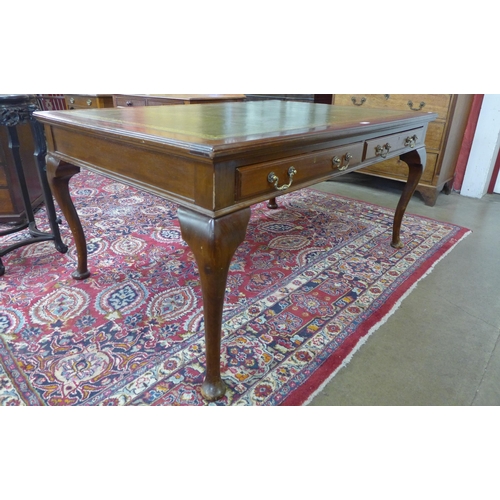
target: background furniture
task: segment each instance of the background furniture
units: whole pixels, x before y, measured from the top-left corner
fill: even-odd
[[[399,110],[411,110],[425,112],[434,112],[438,114],[438,119],[430,124],[426,140],[428,154],[426,168],[417,189],[422,196],[426,205],[434,206],[438,195],[443,189],[446,194],[451,193],[457,162],[473,99],[473,94],[364,94],[334,94],[332,101],[335,105],[351,106],[369,108],[385,108]],[[394,159],[363,169],[361,173],[402,181],[407,181],[407,166],[398,159]]]
[[[65,94],[64,97],[67,109],[71,110],[74,109],[91,109],[100,108],[113,107],[113,99],[111,94]]]
[[[274,100],[276,99],[289,101],[310,102],[332,104],[332,94],[246,94],[247,100],[251,101],[256,100]]]
[[[45,110],[62,110],[67,109],[65,101],[63,94],[37,94],[38,102],[40,109]]]
[[[117,94],[113,96],[113,102],[115,107],[132,107],[165,105],[180,104],[196,104],[220,102],[227,102],[242,101],[246,100],[245,94],[125,94]]]
[[[34,95],[0,95],[0,127],[2,134],[8,137],[7,148],[3,149],[4,163],[9,167],[4,170],[7,189],[1,191],[15,194],[15,201],[23,204],[24,210],[20,223],[8,225],[7,229],[0,230],[0,236],[6,236],[27,229],[29,230],[29,237],[15,242],[5,248],[0,249],[0,276],[4,275],[5,269],[1,257],[18,248],[34,243],[45,241],[54,240],[56,249],[62,253],[66,253],[68,249],[61,239],[55,209],[45,170],[46,142],[42,125],[33,118],[33,112],[39,109]],[[39,231],[36,225],[32,203],[33,196],[30,196],[30,187],[34,185],[34,176],[39,180],[36,186],[36,193],[41,188],[45,204],[52,234]],[[27,138],[27,127],[32,136],[31,140],[21,144],[19,131],[22,131],[23,137]],[[30,169],[24,169],[24,160],[30,160]],[[8,211],[14,205],[6,203],[5,207]],[[33,163],[37,172],[33,171]]]
[[[0,224],[17,224],[26,220],[27,216],[21,188],[16,171],[16,165],[9,146],[9,134],[6,126],[0,126]],[[42,189],[38,175],[34,154],[35,147],[32,132],[28,123],[22,123],[17,126],[18,139],[20,144],[20,154],[29,195],[31,209],[36,210],[43,202],[43,196]],[[1,96],[5,102],[5,97]]]

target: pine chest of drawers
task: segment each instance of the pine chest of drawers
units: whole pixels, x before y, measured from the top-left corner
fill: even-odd
[[[100,108],[113,107],[113,99],[112,95],[104,94],[72,94],[70,95],[64,95],[65,103],[68,110],[77,109],[93,109]]]
[[[436,202],[438,194],[442,191],[449,194],[452,188],[456,166],[473,98],[473,94],[333,94],[333,105],[354,106],[372,108],[386,108],[398,110],[411,110],[423,112],[433,112],[438,114],[438,119],[430,124],[426,139],[426,143],[428,154],[426,167],[417,190],[422,196],[427,205],[434,206]],[[395,158],[360,170],[361,173],[407,182],[407,169],[406,164]]]

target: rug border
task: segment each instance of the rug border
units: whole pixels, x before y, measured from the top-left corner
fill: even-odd
[[[459,230],[456,235],[443,245],[441,249],[423,263],[412,275],[412,279],[408,280],[395,291],[390,300],[360,325],[356,334],[349,337],[325,363],[309,378],[281,402],[278,406],[307,406],[326,387],[342,368],[348,365],[356,352],[366,343],[370,336],[378,330],[399,308],[404,300],[417,287],[418,283],[432,272],[437,264],[442,260],[462,241],[471,234],[472,230],[450,222],[441,221],[430,217],[409,213],[407,215],[454,226]],[[310,186],[309,189],[328,195],[333,195],[337,197],[352,201],[359,201],[377,208],[393,211],[389,207],[318,189]]]
[[[312,401],[336,375],[341,369],[348,365],[354,355],[370,337],[374,333],[398,310],[404,300],[417,287],[418,283],[432,272],[438,263],[442,260],[462,241],[471,234],[472,230],[451,223],[441,222],[445,224],[449,224],[457,228],[458,232],[439,250],[430,258],[425,261],[412,275],[412,279],[406,280],[404,284],[397,288],[393,294],[390,301],[386,302],[383,306],[360,325],[355,335],[350,336],[324,364],[306,381],[285,399],[279,406],[308,406]],[[411,214],[407,214],[417,217],[422,216]],[[436,219],[421,217],[430,220]]]

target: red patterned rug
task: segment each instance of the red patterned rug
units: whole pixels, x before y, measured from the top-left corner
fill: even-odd
[[[198,272],[191,252],[181,238],[174,204],[84,171],[72,180],[72,194],[87,236],[91,278],[79,283],[70,277],[77,261],[69,230],[64,224],[60,230],[71,249],[65,256],[57,252],[51,242],[39,243],[16,250],[3,258],[7,273],[0,280],[0,405],[205,405],[200,393],[205,364],[202,313]],[[394,309],[424,275],[469,232],[466,228],[411,215],[405,217],[402,234],[405,246],[401,251],[390,247],[393,211],[309,189],[281,197],[279,210],[271,211],[263,204],[254,207],[246,239],[234,256],[227,285],[222,352],[223,376],[229,391],[217,405],[298,405],[305,404]],[[20,233],[0,238],[0,246],[25,235]],[[36,215],[40,229],[47,230],[43,211]]]

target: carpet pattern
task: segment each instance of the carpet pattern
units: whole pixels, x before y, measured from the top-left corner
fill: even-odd
[[[63,223],[61,233],[70,250],[65,256],[58,253],[51,242],[38,243],[17,250],[3,258],[7,272],[0,280],[0,405],[206,405],[200,392],[205,366],[202,305],[197,268],[192,254],[181,237],[174,204],[89,172],[82,172],[71,180],[72,195],[86,233],[91,277],[81,283],[70,278],[77,259],[69,228]],[[213,405],[302,405],[341,364],[423,275],[470,231],[461,227],[411,215],[405,217],[402,234],[405,247],[399,251],[390,246],[393,211],[311,189],[281,196],[279,210],[268,210],[264,204],[253,207],[246,240],[235,253],[228,279],[223,329],[222,360],[223,377],[229,388],[225,397]],[[0,246],[25,235],[20,233],[0,238]],[[37,214],[40,229],[47,230],[43,210]]]

